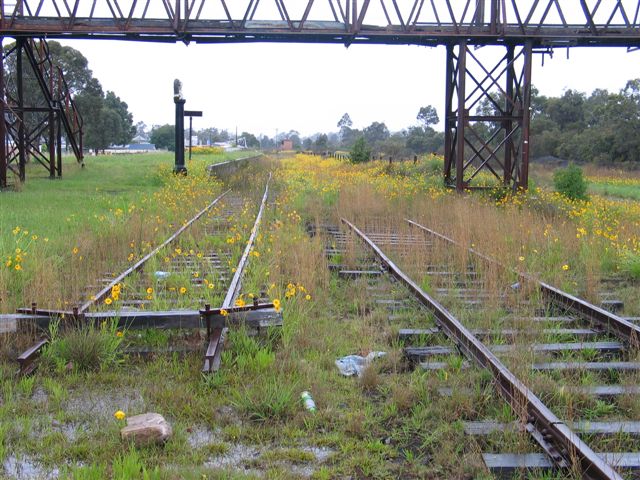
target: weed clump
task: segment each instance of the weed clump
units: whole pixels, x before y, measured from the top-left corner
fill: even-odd
[[[84,325],[79,328],[70,328],[61,333],[59,330],[60,322],[54,322],[50,325],[49,342],[42,352],[42,365],[52,370],[60,372],[70,368],[76,371],[95,371],[116,366],[123,361],[121,345],[125,335],[123,331],[119,330],[117,319],[108,323],[104,322],[98,327],[92,324]]]
[[[556,190],[564,196],[570,199],[585,200],[587,199],[587,182],[580,167],[572,164],[565,168],[555,171],[553,179]]]

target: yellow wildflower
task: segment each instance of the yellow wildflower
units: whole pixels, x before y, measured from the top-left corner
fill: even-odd
[[[126,416],[126,414],[121,410],[119,410],[114,413],[114,417],[118,420],[123,420]]]

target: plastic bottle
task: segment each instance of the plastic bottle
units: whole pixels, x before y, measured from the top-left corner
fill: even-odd
[[[302,400],[306,409],[311,412],[316,412],[317,409],[314,401],[309,391],[302,391],[301,396]]]

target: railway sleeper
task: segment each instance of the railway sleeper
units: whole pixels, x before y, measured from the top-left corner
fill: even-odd
[[[494,353],[508,353],[522,351],[531,351],[537,353],[542,353],[559,354],[569,352],[577,352],[585,350],[596,351],[602,354],[611,354],[623,352],[624,348],[622,343],[615,341],[609,342],[597,342],[563,343],[533,344],[525,347],[520,345],[508,344],[488,345],[488,348]],[[436,345],[436,346],[404,347],[404,354],[411,359],[416,359],[420,360],[429,357],[437,355],[448,355],[457,353],[457,349],[447,346]]]
[[[636,421],[604,421],[580,420],[568,423],[569,427],[576,433],[592,435],[607,436],[612,436],[621,434],[625,434],[636,437],[640,437],[640,422]],[[522,431],[524,427],[521,422],[499,422],[490,420],[488,421],[482,421],[464,422],[464,428],[465,434],[475,436],[488,436],[496,432],[513,432]]]
[[[554,471],[555,469],[550,459],[546,454],[538,453],[528,453],[524,454],[516,453],[504,453],[500,454],[490,453],[483,453],[482,456],[486,466],[493,474],[499,478],[511,478],[523,472],[541,472]],[[603,452],[598,454],[605,462],[617,469],[630,471],[634,472],[634,477],[638,478],[638,473],[640,473],[640,452]]]
[[[595,397],[607,400],[611,400],[624,395],[635,395],[640,394],[640,386],[634,385],[606,384],[608,385],[594,385],[582,386],[572,385],[564,387],[567,392],[581,394]],[[454,391],[453,387],[441,387],[437,389],[439,396],[448,397],[453,395]],[[455,393],[471,396],[474,392],[469,389],[464,389],[456,388]],[[468,365],[464,365],[462,368],[468,368]],[[447,364],[442,368],[447,368]]]
[[[525,329],[505,329],[495,330],[477,329],[471,330],[474,335],[482,340],[498,338],[513,340],[518,337],[533,337],[539,334],[553,336],[559,335],[580,338],[589,338],[602,335],[601,331],[596,330],[589,328],[545,328],[541,330]],[[398,332],[399,339],[405,341],[411,341],[419,338],[432,337],[443,333],[439,326],[425,329],[400,329]]]
[[[615,371],[636,372],[640,371],[640,362],[635,362],[616,361],[612,362],[544,362],[531,364],[531,368],[536,371],[572,371],[579,372],[583,371],[604,372]],[[422,370],[436,370],[445,369],[450,366],[450,362],[438,361],[426,361],[417,363]],[[462,368],[467,368],[469,364],[463,363]]]

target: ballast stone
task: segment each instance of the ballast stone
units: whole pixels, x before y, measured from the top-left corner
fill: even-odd
[[[163,444],[172,436],[172,426],[166,421],[162,415],[150,412],[148,413],[137,415],[127,418],[127,426],[121,429],[121,439],[133,441],[136,446],[143,446],[153,444]]]

